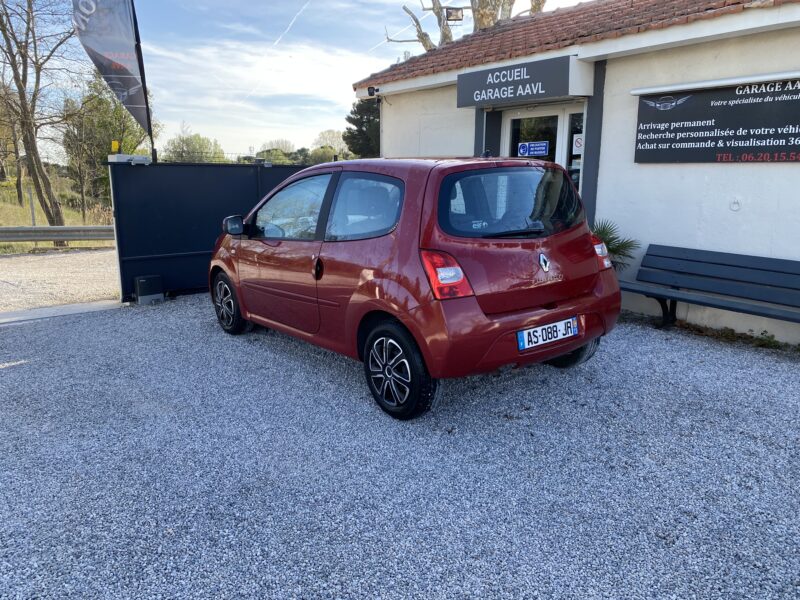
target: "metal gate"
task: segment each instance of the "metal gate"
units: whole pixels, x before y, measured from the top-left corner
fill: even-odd
[[[208,266],[215,241],[221,231],[221,222],[224,217],[235,214],[246,214],[260,199],[281,182],[303,168],[299,166],[268,166],[249,164],[166,164],[150,165],[111,164],[110,169],[116,241],[120,272],[122,301],[134,299],[134,279],[140,276],[161,276],[164,293],[176,293],[206,289]]]

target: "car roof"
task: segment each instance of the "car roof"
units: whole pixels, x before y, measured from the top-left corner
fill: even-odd
[[[307,170],[328,169],[332,167],[339,167],[345,170],[359,170],[397,176],[407,175],[413,172],[428,172],[438,168],[446,170],[457,167],[461,169],[473,165],[477,168],[485,168],[489,166],[527,166],[551,168],[560,168],[556,163],[530,159],[490,157],[486,158],[466,157],[462,158],[388,158],[359,159],[326,163],[314,166]]]

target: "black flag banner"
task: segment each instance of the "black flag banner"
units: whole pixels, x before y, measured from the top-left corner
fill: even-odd
[[[73,0],[73,22],[77,36],[94,64],[115,95],[148,134],[152,142],[152,129],[137,22],[133,0]]]

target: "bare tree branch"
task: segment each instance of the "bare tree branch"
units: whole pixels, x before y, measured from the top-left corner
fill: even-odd
[[[385,27],[385,38],[387,42],[398,43],[419,43],[419,40],[417,38],[411,39],[397,39],[390,37],[388,32],[388,28]]]
[[[416,30],[417,39],[426,51],[434,50],[437,46],[433,42],[429,34],[425,32],[418,17],[404,4],[403,9],[409,16],[411,18]]]
[[[423,28],[420,20],[407,6],[403,6],[404,11],[409,15],[416,30],[417,40],[401,40],[391,38],[386,32],[386,40],[391,42],[407,43],[417,41],[427,51],[443,46],[453,41],[452,29],[447,19],[447,8],[455,8],[442,6],[441,0],[431,0],[432,5],[428,7],[424,5],[424,0],[420,0],[422,10],[432,12],[436,17],[440,35],[439,44],[434,44],[430,36]],[[470,6],[458,7],[464,10],[471,10],[473,15],[473,32],[493,27],[498,21],[511,18],[515,0],[470,0]],[[543,8],[546,0],[531,0],[532,12],[540,12]]]
[[[440,0],[432,0],[432,7],[425,7],[423,0],[419,0],[423,11],[428,11],[433,12],[437,20],[440,32],[440,38],[438,46],[440,47],[453,41],[452,31],[448,22],[446,12],[442,5]]]

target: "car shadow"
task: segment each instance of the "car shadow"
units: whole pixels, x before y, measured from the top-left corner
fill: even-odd
[[[505,425],[523,420],[536,419],[543,412],[561,411],[563,402],[587,407],[593,381],[601,374],[601,367],[592,364],[604,361],[602,346],[596,356],[586,364],[570,369],[564,370],[542,364],[538,364],[461,378],[440,380],[436,399],[431,411],[412,422],[421,427],[448,428],[448,422],[455,421],[460,423],[473,422],[478,426],[486,427],[493,422]],[[287,362],[296,363],[298,368],[321,377],[320,381],[336,382],[343,392],[342,396],[356,407],[369,406],[380,419],[388,419],[374,401],[365,382],[362,363],[274,330],[257,326],[242,338],[242,342],[279,355]]]

